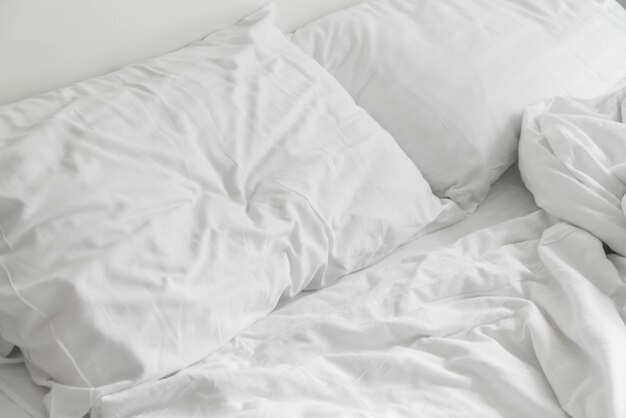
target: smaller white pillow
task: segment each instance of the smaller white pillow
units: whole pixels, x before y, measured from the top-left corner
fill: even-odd
[[[493,183],[515,160],[522,113],[527,106],[546,98],[559,95],[589,98],[604,94],[626,74],[626,12],[613,0],[564,0],[556,1],[534,0],[374,0],[331,14],[296,31],[291,39],[329,70],[365,109],[390,132],[422,172],[436,194],[453,200],[470,212],[482,201]]]

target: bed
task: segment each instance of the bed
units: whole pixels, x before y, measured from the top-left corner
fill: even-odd
[[[626,417],[626,366],[622,353],[626,340],[626,13],[615,0],[487,0],[431,2],[427,0],[197,2],[108,2],[4,2],[0,7],[0,57],[0,153],[0,415],[14,417],[303,417],[307,416],[550,417]]]

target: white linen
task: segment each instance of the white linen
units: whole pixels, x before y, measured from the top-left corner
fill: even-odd
[[[102,397],[93,407],[93,418],[107,418],[176,416],[249,417],[364,416],[411,417],[418,413],[431,417],[471,416],[476,417],[618,418],[626,416],[626,322],[626,256],[606,251],[601,238],[608,228],[595,228],[599,221],[610,223],[619,231],[624,212],[606,219],[604,210],[617,208],[625,193],[619,174],[625,162],[621,119],[607,120],[607,115],[619,115],[623,108],[623,91],[592,106],[556,100],[535,114],[529,110],[522,146],[529,146],[539,131],[539,144],[553,153],[535,158],[525,151],[521,169],[531,191],[538,190],[546,207],[566,216],[586,209],[589,216],[564,222],[543,210],[473,233],[454,244],[408,258],[399,263],[382,265],[348,276],[333,285],[280,308],[252,325],[208,358],[165,379]],[[536,187],[544,181],[552,188],[564,187],[578,191],[569,198]],[[562,169],[552,172],[554,158],[565,156]],[[575,190],[565,180],[575,172],[579,188]],[[598,199],[609,200],[613,205],[598,205]],[[626,237],[606,235],[623,241]]]
[[[0,393],[0,416],[4,417],[17,418],[33,418],[33,416],[25,411],[24,408],[22,408],[1,392]],[[40,415],[36,418],[41,418],[45,417],[45,415]]]
[[[52,388],[46,403],[53,417],[82,416],[98,396],[147,380],[161,378],[203,358],[275,307],[281,297],[289,297],[305,289],[321,287],[350,272],[363,268],[424,231],[434,220],[450,219],[452,204],[435,197],[420,173],[394,141],[315,61],[291,44],[274,25],[272,8],[268,5],[228,30],[220,31],[177,52],[125,68],[113,74],[0,108],[0,285],[0,335],[21,348],[35,382]]]
[[[532,196],[524,186],[515,165],[505,173],[493,186],[488,196],[475,213],[458,223],[418,238],[409,242],[380,261],[373,267],[368,267],[363,271],[396,264],[408,257],[413,257],[417,254],[424,254],[438,247],[449,244],[470,233],[489,226],[531,213],[537,209]],[[45,393],[44,389],[36,386],[30,379],[23,379],[27,374],[24,365],[13,365],[9,368],[0,364],[0,391],[4,388],[8,388],[11,398],[21,405],[28,405],[30,409],[37,411],[41,414],[46,414],[42,399]],[[280,302],[279,306],[295,303],[301,298],[308,296],[306,292],[292,298],[286,298]],[[345,280],[349,280],[353,275],[361,273],[354,273],[347,276]]]
[[[4,364],[0,365],[0,416],[9,418],[18,418],[22,416],[34,418],[42,418],[48,416],[44,406],[43,398],[47,391],[43,387],[35,385],[23,363],[16,363],[12,364]]]
[[[466,416],[524,418],[529,416],[591,418],[621,417],[626,415],[626,365],[623,354],[626,338],[626,328],[610,298],[585,277],[601,263],[608,263],[599,241],[587,232],[556,220],[541,211],[470,235],[459,242],[393,266],[371,269],[345,278],[329,288],[308,295],[263,318],[204,361],[163,380],[102,397],[93,410],[93,417],[233,417],[376,416],[413,417],[417,411],[430,417]]]
[[[559,98],[548,100],[531,107],[525,113],[522,136],[520,142],[520,165],[524,173],[524,180],[536,198],[538,205],[562,219],[580,226],[599,238],[622,256],[626,256],[626,211],[624,203],[626,198],[626,88],[598,99],[583,102]]]
[[[626,75],[626,12],[613,0],[445,0],[370,0],[324,17],[295,31],[290,39],[328,69],[368,112],[390,132],[420,169],[437,195],[451,198],[466,210],[473,211],[486,195],[490,185],[515,161],[522,114],[526,107],[543,99],[558,95],[589,98],[604,94]]]
[[[418,254],[424,254],[438,247],[450,244],[471,233],[510,220],[530,214],[538,209],[532,195],[523,184],[517,165],[513,165],[496,181],[485,199],[475,212],[459,222],[452,225],[411,241],[395,251],[383,260],[385,263],[400,262],[407,257],[413,257]]]
[[[0,365],[2,361],[1,358],[6,356],[13,350],[14,346],[14,345],[6,341],[0,335]]]

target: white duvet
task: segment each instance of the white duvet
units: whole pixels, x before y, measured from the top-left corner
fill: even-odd
[[[601,102],[585,103],[558,101],[558,107],[542,104],[526,113],[521,149],[521,170],[527,184],[544,210],[467,236],[455,244],[403,262],[354,275],[281,308],[254,324],[207,359],[167,378],[100,398],[93,411],[94,417],[363,417],[580,417],[615,418],[626,416],[626,327],[620,315],[624,309],[626,270],[623,235],[625,182],[623,175],[626,127],[623,123],[624,93],[620,92]],[[614,222],[606,236],[597,227],[601,222]],[[584,215],[561,221],[577,211]],[[562,161],[545,167],[550,158]],[[558,147],[551,135],[558,131]]]

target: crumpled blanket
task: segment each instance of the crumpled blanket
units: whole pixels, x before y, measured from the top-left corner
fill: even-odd
[[[100,398],[92,412],[93,417],[416,417],[556,417],[615,418],[626,417],[626,326],[624,321],[626,266],[626,217],[624,210],[626,151],[626,127],[623,123],[625,91],[589,103],[554,98],[527,111],[520,146],[520,167],[524,180],[543,210],[466,236],[452,245],[406,259],[399,264],[369,269],[346,277],[328,288],[308,294],[261,319],[207,359],[167,378]]]
[[[626,122],[626,88],[596,100],[582,101],[560,98],[555,98],[526,109],[519,149],[519,164],[523,180],[534,196],[538,205],[550,213],[592,233],[621,255],[626,257]]]
[[[555,97],[526,110],[519,149],[519,164],[524,182],[534,196],[538,205],[555,216],[589,232],[608,246],[608,259],[619,274],[589,274],[589,278],[603,291],[614,298],[622,314],[626,319],[626,287],[623,283],[626,273],[626,172],[626,87],[594,100],[582,101]]]

